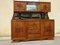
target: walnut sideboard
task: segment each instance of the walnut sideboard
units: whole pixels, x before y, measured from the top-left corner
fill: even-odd
[[[51,3],[49,2],[41,2],[27,1],[14,1],[14,12],[11,22],[11,37],[12,41],[23,41],[36,40],[50,40],[54,39],[54,19],[49,19],[48,12],[51,12]]]

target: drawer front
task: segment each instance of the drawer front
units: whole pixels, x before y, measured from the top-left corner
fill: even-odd
[[[24,2],[14,2],[14,11],[25,11],[26,9],[26,3]]]
[[[42,31],[41,32],[42,36],[54,36],[54,25],[53,21],[49,20],[51,21],[48,20],[46,21],[41,21],[41,29]]]
[[[45,36],[44,38],[44,36],[40,39],[45,40],[53,40],[55,38],[52,36]]]
[[[13,38],[24,39],[26,38],[26,29],[25,31],[26,27],[25,29],[26,25],[25,27],[25,22],[21,21],[17,22],[14,21],[12,27],[13,27],[12,32],[12,36]]]
[[[50,12],[51,11],[51,7],[50,3],[40,3],[38,7],[38,10],[42,12]]]
[[[27,40],[33,40],[40,39],[40,37],[41,39],[40,34],[28,34],[27,38],[29,39]]]
[[[31,21],[27,21],[27,26],[28,24],[27,29],[27,33],[40,33],[40,24],[39,20],[35,21],[37,20],[29,20]]]

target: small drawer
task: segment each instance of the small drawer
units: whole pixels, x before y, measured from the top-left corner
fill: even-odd
[[[45,3],[41,2],[38,7],[38,10],[42,12],[50,12],[51,10],[51,6],[50,5],[52,4],[48,3]]]
[[[40,39],[40,34],[28,34],[28,39],[31,39],[29,40],[34,39]]]
[[[28,33],[41,33],[41,31],[39,30],[27,30]]]
[[[24,2],[14,2],[14,11],[22,11],[26,10],[26,3]]]
[[[40,38],[43,40],[53,40],[55,38],[52,36],[44,36]]]

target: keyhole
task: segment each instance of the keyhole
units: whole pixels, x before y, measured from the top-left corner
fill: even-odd
[[[20,32],[20,28],[16,28],[15,32],[18,32],[16,33]]]

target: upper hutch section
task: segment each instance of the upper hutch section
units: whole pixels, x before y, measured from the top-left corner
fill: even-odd
[[[31,12],[29,11],[34,12],[50,12],[51,10],[51,3],[49,2],[35,2],[31,1],[33,2],[29,1],[14,1],[14,11],[21,12]]]

